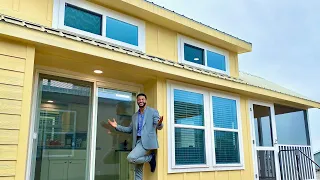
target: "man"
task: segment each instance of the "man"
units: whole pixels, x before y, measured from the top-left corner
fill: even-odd
[[[114,118],[113,121],[108,119],[108,123],[118,131],[126,133],[133,133],[132,150],[129,154],[127,158],[129,162],[135,164],[135,180],[143,180],[143,163],[149,162],[151,168],[151,172],[154,172],[156,167],[156,157],[154,151],[149,155],[146,153],[150,150],[158,149],[158,142],[156,133],[156,129],[161,130],[163,127],[162,120],[163,122],[163,116],[159,117],[159,114],[157,110],[147,106],[147,96],[142,93],[137,95],[137,103],[140,109],[132,117],[132,121],[128,127],[118,125]]]

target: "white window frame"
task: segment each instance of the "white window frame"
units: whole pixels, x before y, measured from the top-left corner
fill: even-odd
[[[192,66],[203,69],[211,71],[214,71],[223,74],[230,75],[230,70],[229,53],[228,51],[205,43],[203,42],[198,41],[194,39],[178,34],[178,59],[179,63],[188,64],[186,65]],[[188,44],[202,49],[204,50],[204,56],[203,58],[205,65],[203,65],[191,62],[184,59],[184,44]],[[225,56],[225,59],[226,71],[225,71],[207,66],[207,51],[211,51],[211,52],[219,54]]]
[[[215,91],[211,89],[201,87],[178,82],[169,80],[167,82],[167,97],[168,105],[167,109],[168,129],[168,173],[196,172],[214,171],[231,170],[242,170],[245,168],[244,161],[244,156],[242,134],[242,128],[240,106],[240,97],[237,95],[219,91]],[[194,165],[175,165],[175,128],[177,127],[188,128],[201,129],[205,130],[205,140],[206,160],[206,164]],[[198,126],[175,124],[174,119],[174,90],[177,89],[191,92],[203,94],[204,102],[204,127],[202,128]],[[225,131],[231,131],[238,132],[239,143],[240,163],[238,164],[216,164],[215,158],[214,135],[214,130],[218,129]],[[237,110],[237,114],[238,130],[233,130],[217,128],[214,128],[213,124],[212,101],[212,96],[220,97],[229,99],[236,100]]]
[[[84,0],[54,0],[53,18],[52,27],[60,30],[77,34],[98,40],[117,45],[122,46],[129,49],[140,51],[145,53],[145,22],[141,20],[135,18],[115,11]],[[84,31],[64,25],[65,8],[65,4],[70,4],[83,9],[102,15],[102,34],[100,35],[95,34]],[[116,40],[106,37],[106,20],[108,16],[115,19],[138,27],[138,46],[133,45],[131,44]]]
[[[212,130],[212,138],[215,143],[214,134],[215,131],[232,132],[237,132],[238,134],[239,149],[239,153],[240,163],[228,164],[218,164],[216,163],[216,159],[214,159],[214,166],[217,167],[221,167],[219,166],[226,167],[239,167],[244,166],[244,155],[243,148],[242,131],[241,112],[240,101],[240,97],[236,95],[231,95],[221,92],[210,92],[210,119]],[[220,128],[214,127],[213,112],[213,106],[212,97],[216,97],[228,99],[237,101],[236,102],[237,116],[237,121],[238,129],[224,128]],[[215,148],[213,148],[213,153],[215,158]]]

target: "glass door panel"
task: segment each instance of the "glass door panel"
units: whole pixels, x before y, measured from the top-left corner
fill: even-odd
[[[127,156],[131,150],[132,146],[132,136],[133,135],[115,131],[107,122],[107,120],[115,118],[118,124],[125,126],[129,126],[132,120],[132,116],[136,110],[136,106],[135,99],[136,94],[134,93],[113,90],[101,88],[98,88],[98,103],[97,120],[96,145],[95,168],[95,180],[133,180],[133,168],[129,164],[127,160]]]
[[[45,75],[40,75],[39,80],[35,127],[34,131],[37,136],[33,139],[35,145],[32,160],[34,163],[33,176],[35,180],[52,180],[57,179],[61,180],[74,179],[86,179],[87,166],[88,160],[88,149],[87,147],[89,123],[90,122],[91,92],[92,84],[90,83],[76,80]]]

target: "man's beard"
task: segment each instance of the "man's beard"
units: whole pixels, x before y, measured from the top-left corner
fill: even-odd
[[[141,105],[140,107],[140,103],[138,104],[139,108],[141,108],[145,107],[146,103],[143,103],[142,107]]]

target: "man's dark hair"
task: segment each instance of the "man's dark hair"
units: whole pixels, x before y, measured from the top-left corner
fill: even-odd
[[[144,96],[146,100],[147,98],[146,94],[142,93],[140,93],[137,95],[137,99],[139,96]]]

